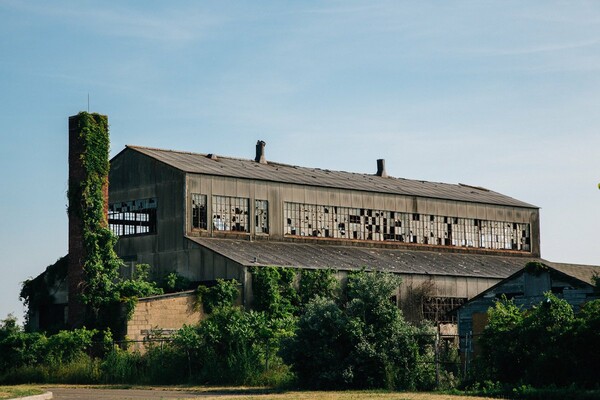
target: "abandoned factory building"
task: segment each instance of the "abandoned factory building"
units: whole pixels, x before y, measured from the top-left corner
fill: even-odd
[[[538,207],[482,187],[403,179],[387,176],[384,160],[377,160],[375,173],[354,173],[296,166],[273,162],[265,156],[265,142],[257,141],[254,160],[134,146],[127,146],[110,161],[109,175],[103,185],[109,227],[118,238],[115,251],[124,261],[122,276],[133,276],[135,264],[149,264],[154,278],[159,279],[172,271],[188,279],[194,284],[212,284],[217,279],[235,279],[240,283],[241,301],[246,307],[252,304],[252,267],[268,266],[334,270],[342,282],[349,272],[363,269],[390,272],[401,276],[402,283],[393,297],[409,321],[428,319],[438,323],[456,322],[456,313],[448,313],[518,271],[529,262],[545,262],[540,257],[540,223]],[[29,319],[34,329],[46,329],[56,322],[74,325],[79,313],[77,295],[83,272],[80,263],[82,251],[81,220],[75,215],[69,215],[69,254],[30,282],[32,288],[48,286],[52,290],[39,294],[43,300],[29,310]],[[156,327],[178,329],[184,321],[165,322],[160,315],[169,314],[161,304],[186,301],[166,296],[142,302],[148,311],[139,311],[128,330],[128,336],[142,335],[144,329]],[[82,179],[80,158],[83,135],[78,129],[78,116],[69,118],[69,180],[71,185]]]
[[[135,263],[149,263],[158,277],[173,271],[195,282],[210,282],[218,278],[235,279],[241,283],[243,304],[250,305],[252,298],[250,267],[273,266],[317,269],[328,268],[336,270],[340,280],[350,271],[364,268],[395,273],[402,277],[403,283],[394,297],[410,319],[426,318],[439,322],[450,322],[447,312],[513,274],[527,263],[540,258],[539,211],[538,207],[481,187],[393,178],[387,175],[384,160],[377,160],[377,173],[353,173],[287,165],[265,159],[265,142],[258,141],[254,159],[243,159],[134,146],[128,146],[112,159],[109,178],[109,227],[119,238],[116,250],[131,270]]]

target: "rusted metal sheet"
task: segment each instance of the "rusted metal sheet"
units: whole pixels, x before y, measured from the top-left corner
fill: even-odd
[[[595,285],[593,278],[595,276],[600,276],[600,266],[590,265],[571,264],[550,262],[544,261],[543,263],[571,277],[578,279],[591,285]]]
[[[473,254],[465,254],[358,247],[265,241],[251,241],[210,238],[189,237],[187,238],[203,247],[245,266],[274,266],[312,268],[332,268],[340,270],[354,270],[365,268],[374,270],[407,274],[455,276],[503,279],[523,268],[526,263],[535,259],[524,257],[496,256]]]

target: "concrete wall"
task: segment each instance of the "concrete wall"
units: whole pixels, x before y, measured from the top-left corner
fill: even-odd
[[[140,299],[136,306],[132,317],[127,324],[126,334],[128,339],[134,341],[142,341],[153,329],[161,329],[167,334],[179,329],[185,324],[190,325],[197,324],[204,316],[202,309],[194,310],[195,296],[194,291],[183,292]],[[140,349],[140,343],[134,343],[134,348]]]

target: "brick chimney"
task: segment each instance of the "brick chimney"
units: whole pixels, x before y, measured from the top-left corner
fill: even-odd
[[[80,327],[85,321],[85,306],[81,300],[82,287],[84,280],[83,262],[85,257],[85,248],[83,238],[83,222],[78,212],[81,199],[80,185],[87,178],[85,169],[83,165],[81,156],[86,148],[80,122],[82,115],[69,116],[69,156],[68,160],[69,168],[69,208],[68,271],[68,311],[67,324],[71,327]],[[108,176],[106,176],[102,188],[104,203],[104,214],[106,223],[108,212]]]

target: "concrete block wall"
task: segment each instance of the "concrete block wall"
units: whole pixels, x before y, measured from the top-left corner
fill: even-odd
[[[188,291],[178,293],[162,295],[139,299],[131,319],[128,321],[126,333],[128,340],[134,341],[134,349],[140,348],[141,343],[148,334],[154,330],[162,330],[166,335],[183,327],[184,324],[189,325],[197,324],[204,316],[202,309],[195,309],[195,291]]]

